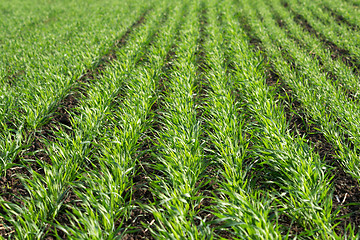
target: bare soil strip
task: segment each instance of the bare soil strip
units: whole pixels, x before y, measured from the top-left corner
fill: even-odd
[[[340,48],[336,45],[330,41],[326,40],[325,37],[315,31],[306,20],[300,15],[296,15],[295,19],[294,20],[306,30],[310,33],[314,34],[315,37],[317,37],[328,46],[328,48],[332,53],[331,57],[335,60],[339,59],[345,63],[348,66],[353,69],[353,73],[358,76],[360,76],[360,65],[359,61],[352,57],[348,51]],[[356,98],[356,94],[349,90],[344,88],[341,89],[345,92],[347,97],[352,101],[358,101],[360,100]],[[337,80],[337,76],[332,72],[327,72],[328,79],[332,80],[333,82]],[[311,56],[318,59],[320,64],[323,64],[321,60],[316,56],[313,55],[315,54],[311,54]]]
[[[356,8],[360,6],[360,2],[358,2],[354,0],[344,0],[347,2],[351,4]]]
[[[157,154],[157,149],[154,144],[157,134],[155,133],[161,129],[161,121],[159,117],[162,103],[161,96],[165,94],[166,90],[166,84],[169,75],[172,70],[173,63],[176,57],[174,49],[176,48],[176,44],[174,42],[165,58],[165,63],[162,69],[162,75],[159,79],[157,89],[160,96],[152,106],[150,116],[147,118],[152,119],[153,124],[144,135],[143,139],[140,139],[138,143],[140,145],[139,154],[141,154],[138,160],[139,163],[137,167],[136,175],[133,180],[134,186],[132,190],[132,198],[136,205],[136,208],[132,210],[131,216],[124,224],[131,227],[131,232],[130,232],[124,236],[123,240],[148,239],[154,239],[154,238],[148,228],[152,228],[152,226],[155,221],[154,215],[142,206],[147,205],[156,204],[159,200],[152,192],[150,189],[151,176],[162,176],[162,173],[155,168],[156,161],[153,156]],[[175,33],[179,33],[182,23],[179,23],[176,27]],[[166,23],[166,19],[163,19],[162,23]]]
[[[197,71],[198,76],[196,82],[197,88],[197,92],[194,98],[195,105],[199,106],[196,109],[198,119],[202,119],[204,116],[204,102],[206,98],[206,90],[208,89],[208,85],[206,81],[205,74],[209,70],[209,66],[206,63],[206,54],[204,45],[206,40],[208,37],[206,30],[208,23],[207,16],[208,12],[207,9],[206,4],[203,0],[201,3],[201,11],[199,17],[200,32],[200,36],[198,40],[198,51],[194,54],[196,55]],[[198,193],[197,193],[199,197],[203,197],[201,203],[198,207],[198,216],[202,219],[207,219],[207,221],[211,221],[215,219],[215,215],[212,214],[209,209],[215,204],[212,201],[212,199],[217,193],[218,184],[216,182],[216,171],[215,167],[210,164],[211,159],[207,157],[212,155],[204,149],[204,156],[203,161],[205,161],[207,166],[203,175],[198,181],[196,185],[200,187]],[[209,139],[205,131],[202,130],[201,139]],[[201,123],[202,128],[206,127],[203,120]],[[196,224],[199,225],[201,220],[196,220]]]
[[[350,53],[346,50],[338,47],[337,45],[332,42],[328,40],[320,33],[319,33],[314,29],[312,27],[303,16],[299,15],[295,15],[297,16],[293,19],[306,30],[310,33],[314,34],[314,35],[327,45],[328,45],[328,49],[332,51],[333,53],[332,57],[335,59],[340,59],[346,64],[351,67],[355,67],[360,70],[360,65],[358,60],[352,57]],[[358,74],[360,73],[355,72]]]
[[[5,76],[6,81],[7,79],[7,84],[11,87],[12,87],[16,84],[16,80],[17,80],[22,76],[26,73],[25,72],[24,70],[21,70],[13,74],[11,74],[7,76]]]
[[[354,31],[359,31],[359,26],[354,24],[350,22],[345,18],[341,15],[328,7],[325,7],[325,10],[329,12],[334,18],[338,23],[343,23],[347,25],[349,27]]]
[[[350,101],[356,102],[360,101],[357,98],[355,93],[345,87],[341,87],[342,90]],[[328,79],[335,83],[341,80],[333,71],[322,70],[322,72],[326,73]],[[287,30],[287,24],[283,22],[283,21],[279,16],[275,16],[275,19],[279,27],[285,30]],[[313,54],[310,50],[309,55],[310,55],[319,62],[319,63],[322,67],[324,64],[323,60],[317,55],[314,52]],[[304,44],[300,42],[298,38],[294,37],[295,36],[288,35],[289,38],[293,40],[300,46],[304,47]],[[333,60],[338,59],[340,55],[338,55],[334,57],[334,53],[332,56]],[[360,72],[354,70],[354,73],[358,76],[360,76]],[[350,64],[353,64],[352,61]],[[348,67],[350,65],[348,64],[347,64]]]
[[[310,33],[312,34],[325,44],[327,45],[329,50],[333,53],[332,55],[333,59],[341,59],[344,63],[350,67],[358,69],[360,69],[360,61],[351,56],[351,54],[346,50],[339,47],[331,41],[327,40],[325,36],[315,30],[302,15],[298,14],[291,9],[289,9],[289,6],[284,1],[283,6],[286,8],[295,15],[294,19],[296,23],[297,23]],[[358,74],[360,73],[356,72],[354,72]]]

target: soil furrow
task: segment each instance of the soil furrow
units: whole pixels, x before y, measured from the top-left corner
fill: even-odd
[[[337,45],[330,41],[326,39],[327,38],[320,33],[319,33],[314,29],[312,27],[303,16],[297,14],[294,19],[297,23],[310,33],[312,34],[325,44],[327,45],[329,50],[333,53],[331,56],[334,59],[338,59],[342,60],[345,64],[352,68],[360,69],[360,65],[358,60],[351,56],[350,52],[337,46]],[[359,74],[357,70],[353,73]]]
[[[197,78],[195,83],[197,91],[194,97],[194,101],[196,106],[197,119],[204,119],[204,103],[206,100],[206,93],[209,89],[205,75],[210,69],[206,62],[206,55],[205,42],[208,37],[206,29],[208,24],[207,15],[208,13],[206,4],[203,0],[200,5],[201,11],[199,17],[199,26],[200,26],[197,52],[195,54],[196,58],[197,70]],[[216,172],[214,167],[208,163],[212,160],[207,157],[202,158],[206,162],[205,165],[207,166],[203,175],[196,184],[196,187],[199,187],[198,196],[203,198],[198,208],[198,216],[202,219],[206,219],[206,221],[210,221],[215,219],[215,215],[212,214],[209,209],[214,206],[212,199],[214,195],[217,191],[218,185],[214,179],[216,179]],[[206,133],[206,131],[202,131],[200,139],[209,139]],[[212,155],[204,149],[204,156],[210,156]],[[195,221],[196,225],[200,225],[200,220],[198,219]],[[205,127],[205,123],[206,122],[202,121],[200,126]]]
[[[321,71],[325,73],[327,77],[332,83],[337,84],[338,84],[339,88],[344,92],[347,98],[351,101],[355,103],[359,103],[359,99],[357,98],[355,93],[346,87],[342,86],[338,83],[341,83],[341,80],[338,75],[331,70],[321,69]],[[276,14],[275,19],[279,27],[285,31],[289,31],[286,23]],[[287,34],[287,37],[292,40],[297,44],[302,47],[306,47],[304,43],[302,42],[297,38],[291,34]],[[320,66],[324,66],[325,65],[323,60],[319,56],[314,53],[310,51],[309,54],[311,56],[319,62]],[[354,73],[359,77],[359,73],[354,71]]]
[[[217,12],[217,18],[215,22],[206,19],[209,10],[203,8],[202,16],[200,18],[200,23],[205,23],[200,32],[200,42],[198,64],[198,74],[200,77],[198,81],[199,91],[196,98],[197,105],[200,107],[198,114],[198,118],[202,119],[203,132],[201,138],[205,140],[204,147],[204,156],[207,166],[204,172],[204,176],[202,180],[198,182],[198,185],[203,184],[199,190],[199,195],[204,197],[199,208],[199,216],[208,222],[216,237],[220,237],[226,239],[232,239],[236,237],[229,228],[223,226],[227,224],[221,221],[214,213],[218,207],[218,200],[223,198],[221,191],[221,182],[227,182],[220,172],[225,171],[224,166],[218,159],[222,152],[216,146],[216,140],[211,137],[209,133],[214,134],[216,130],[211,126],[212,118],[216,118],[221,116],[212,115],[209,111],[213,102],[211,99],[216,95],[215,90],[208,86],[211,85],[209,81],[213,80],[212,73],[225,71],[223,78],[219,76],[222,80],[227,81],[227,77],[231,75],[231,69],[235,70],[231,60],[232,56],[227,55],[226,51],[230,41],[228,38],[224,38],[222,43],[213,40],[214,36],[211,36],[211,29],[214,27],[213,24],[225,34],[224,26],[227,24],[223,12]],[[217,49],[223,57],[221,67],[211,66],[213,50],[211,44],[222,46]],[[239,89],[235,89],[232,85],[222,89],[235,97],[234,101],[239,103],[240,99]],[[227,137],[233,137],[230,132]],[[218,6],[211,6],[216,8]]]
[[[303,16],[295,12],[291,9],[289,7],[287,3],[283,2],[283,6],[291,12],[294,16],[294,21],[301,26],[305,30],[312,34],[316,37],[322,42],[326,45],[327,45],[329,50],[333,53],[331,56],[334,59],[340,59],[347,65],[352,68],[360,69],[360,64],[358,60],[352,56],[350,52],[337,46],[336,44],[326,39],[326,37],[322,34],[316,31]],[[357,71],[353,73],[359,74]]]
[[[149,129],[144,134],[143,138],[138,141],[139,148],[138,153],[137,160],[139,164],[137,166],[136,175],[133,180],[134,185],[132,190],[132,198],[136,206],[132,211],[129,219],[125,221],[125,226],[131,226],[131,233],[126,234],[123,239],[125,240],[142,239],[154,239],[154,238],[148,228],[152,228],[155,219],[153,215],[149,210],[144,208],[143,206],[156,204],[159,200],[150,189],[151,177],[155,176],[160,177],[164,174],[155,168],[156,162],[154,156],[158,154],[155,144],[157,136],[156,132],[161,129],[159,116],[162,103],[161,96],[165,94],[168,77],[172,69],[173,63],[176,57],[174,49],[175,49],[177,44],[173,43],[167,53],[163,67],[161,69],[161,74],[158,80],[157,89],[158,97],[151,108],[150,114],[147,119],[152,123]],[[182,23],[181,22],[176,25],[175,34],[176,36],[179,31]],[[165,23],[167,18],[164,18],[162,22]]]
[[[354,24],[350,22],[345,18],[341,15],[335,11],[326,6],[325,7],[324,9],[330,13],[330,14],[335,20],[337,22],[340,24],[342,23],[347,25],[351,30],[355,31],[359,31],[359,26]]]

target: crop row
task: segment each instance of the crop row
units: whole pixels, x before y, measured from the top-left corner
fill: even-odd
[[[359,109],[357,97],[359,90],[357,9],[352,7],[356,1],[343,1],[339,10],[333,1],[260,0],[226,1],[207,0],[187,1],[154,0],[144,4],[130,3],[104,18],[97,16],[93,22],[83,17],[74,29],[71,24],[61,29],[56,25],[80,17],[61,12],[62,7],[53,6],[54,24],[42,22],[40,17],[24,20],[24,24],[35,24],[22,39],[8,47],[2,57],[10,63],[2,70],[3,96],[10,105],[2,105],[1,154],[3,179],[15,179],[22,189],[10,197],[14,183],[1,189],[0,234],[9,239],[37,239],[52,238],[63,239],[247,239],[360,239],[356,221],[345,222],[353,215],[341,215],[345,208],[355,209],[356,199],[343,207],[348,192],[340,202],[333,189],[338,189],[338,168],[345,170],[347,178],[357,182],[353,189],[359,189]],[[49,46],[47,40],[39,41],[33,46],[23,39],[36,39],[44,33],[54,34],[71,28],[75,35],[65,41],[77,54],[70,66],[57,57],[65,53],[67,48],[51,48],[61,54],[48,55],[39,45]],[[13,53],[19,49],[25,49],[20,65],[10,65],[17,58]],[[98,7],[95,2],[75,9],[79,12]],[[318,144],[330,144],[331,151],[320,153]],[[91,45],[85,46],[75,41],[88,36]],[[325,138],[314,140],[309,129],[315,130]],[[19,33],[15,30],[5,35],[13,40]],[[121,26],[114,26],[118,16],[124,19]],[[99,23],[107,19],[110,25],[103,29]],[[110,2],[97,12],[102,12],[110,7]],[[120,44],[110,45],[121,35]],[[38,14],[50,13],[45,7]],[[30,92],[34,97],[22,98]],[[31,58],[37,51],[39,58]],[[20,174],[10,176],[17,169]],[[27,4],[22,9],[33,9]],[[61,103],[70,105],[61,109]],[[31,144],[38,144],[34,151]],[[15,20],[6,25],[16,24]]]
[[[92,155],[95,150],[94,145],[99,146],[104,145],[107,141],[106,134],[99,130],[104,130],[104,122],[114,123],[117,119],[112,116],[114,106],[113,101],[121,92],[126,85],[126,80],[135,67],[136,63],[140,60],[143,54],[141,50],[145,48],[156,31],[159,13],[154,12],[147,26],[133,35],[130,41],[131,43],[115,54],[121,57],[119,61],[113,61],[111,66],[107,69],[102,69],[102,76],[96,79],[97,81],[89,85],[86,94],[76,110],[78,114],[73,113],[70,118],[72,128],[70,133],[64,127],[57,130],[55,134],[55,142],[45,142],[47,152],[50,157],[50,163],[42,162],[38,162],[43,170],[44,174],[38,173],[30,169],[31,174],[31,178],[25,178],[21,180],[30,194],[22,201],[27,204],[21,206],[12,203],[6,206],[4,210],[8,211],[8,216],[13,215],[7,220],[14,224],[18,237],[22,239],[27,238],[31,239],[35,237],[41,238],[49,229],[49,226],[53,224],[60,211],[64,210],[62,206],[64,201],[67,199],[70,187],[81,176],[81,172],[85,170],[84,166],[91,163],[93,159]],[[112,69],[119,69],[118,73],[112,71]],[[118,132],[111,130],[112,134],[116,134]],[[116,135],[111,137],[116,138]],[[103,149],[106,150],[105,145]]]
[[[85,70],[97,66],[104,60],[100,58],[107,54],[116,37],[121,36],[141,14],[147,6],[143,5],[133,6],[129,3],[129,8],[119,8],[112,16],[102,17],[103,12],[96,3],[90,3],[86,5],[81,5],[68,2],[65,6],[74,12],[63,11],[55,6],[55,11],[58,15],[55,20],[44,27],[36,27],[19,30],[9,36],[10,40],[2,43],[1,65],[3,69],[1,74],[0,111],[1,128],[0,129],[1,139],[0,150],[6,154],[0,156],[0,167],[1,175],[4,176],[7,169],[13,166],[19,152],[34,140],[34,133],[40,130],[42,126],[49,122],[56,112],[61,102],[74,88],[78,87],[80,83],[79,79],[85,74]],[[40,9],[38,13],[43,17],[42,13],[51,11],[45,7]],[[23,15],[27,15],[26,8],[19,8]],[[125,19],[120,26],[117,22],[119,18]],[[110,7],[112,2],[109,2],[102,7]],[[35,13],[33,18],[40,18]],[[87,13],[93,11],[93,16]],[[12,20],[7,22],[15,24]],[[9,24],[8,28],[13,28]]]
[[[334,146],[341,165],[356,179],[360,179],[357,174],[358,159],[356,147],[357,131],[352,128],[358,121],[353,109],[357,109],[356,100],[349,99],[339,86],[340,84],[334,79],[329,79],[325,70],[328,62],[322,65],[317,58],[313,58],[291,38],[287,37],[287,32],[279,26],[271,12],[260,5],[251,6],[246,13],[247,16],[254,16],[249,21],[255,35],[260,39],[264,47],[275,70],[291,89],[291,94],[295,96],[311,119],[319,126],[319,130],[323,133],[328,140]],[[289,26],[289,32],[298,39],[306,37],[306,30],[294,32]],[[344,65],[340,63],[339,72],[334,71],[334,75],[340,72],[348,71]],[[259,21],[259,18],[263,19],[263,23]],[[331,203],[328,207],[331,211]],[[257,13],[252,9],[257,9]],[[324,48],[319,50],[324,52]],[[353,145],[350,141],[354,141]]]
[[[307,51],[300,46],[292,39],[286,36],[286,32],[280,28],[270,14],[263,9],[259,8],[262,14],[269,14],[261,16],[268,22],[268,28],[272,30],[268,35],[270,39],[267,41],[267,35],[258,33],[258,37],[263,39],[264,43],[269,43],[268,48],[273,61],[278,61],[279,66],[276,70],[280,76],[283,76],[289,86],[293,89],[293,93],[306,109],[306,112],[315,120],[326,137],[332,144],[336,146],[338,157],[343,160],[342,165],[352,174],[354,178],[359,179],[357,168],[358,164],[358,158],[356,149],[358,138],[358,129],[357,124],[359,124],[357,100],[347,96],[346,92],[342,90],[337,79],[329,79],[327,72],[322,70],[324,67],[320,64],[319,60],[308,55]],[[346,66],[339,64],[339,71],[332,72],[338,77],[339,81],[346,81],[346,77],[342,78],[342,74],[347,71],[345,75],[349,76],[351,73]],[[295,72],[287,62],[292,61],[295,66]],[[301,34],[296,37],[300,38],[307,33],[301,32],[297,32]],[[283,58],[284,52],[289,56]],[[353,79],[357,79],[356,75]]]

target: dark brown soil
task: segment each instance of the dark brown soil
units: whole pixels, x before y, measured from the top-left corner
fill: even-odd
[[[56,130],[56,128],[61,126],[64,125],[70,129],[72,128],[71,122],[70,119],[70,112],[74,112],[74,109],[78,106],[79,102],[79,95],[76,91],[66,97],[60,104],[57,109],[56,115],[54,116],[52,120],[49,124],[44,126],[43,129],[47,129],[48,128],[51,130]],[[46,139],[47,139],[48,136],[42,136]]]
[[[6,171],[6,176],[0,178],[0,195],[3,199],[5,201],[18,204],[22,204],[22,199],[19,197],[25,197],[29,196],[28,192],[26,191],[17,175],[25,175],[29,176],[29,174],[28,170],[24,167],[19,166],[21,167],[15,167]],[[0,216],[0,236],[6,237],[13,230],[10,228],[2,228],[1,223],[2,216],[1,218]],[[2,207],[0,210],[0,215],[4,215],[5,213]],[[4,220],[5,225],[10,226],[9,222],[8,222]]]
[[[125,220],[124,226],[131,226],[131,233],[126,234],[123,239],[125,240],[146,239],[154,239],[151,234],[151,233],[147,227],[151,228],[155,227],[154,226],[155,219],[152,213],[142,207],[142,205],[154,204],[157,200],[150,190],[149,186],[150,182],[149,176],[161,175],[160,173],[150,167],[150,165],[153,161],[151,155],[146,154],[138,160],[143,164],[138,167],[137,175],[133,178],[134,185],[133,189],[132,198],[136,204],[136,209],[132,210],[130,217],[126,222]]]
[[[209,224],[209,228],[213,229],[215,235],[226,239],[232,239],[235,237],[232,232],[231,228],[224,229],[222,224],[226,224],[225,222],[221,223],[222,222],[215,222],[219,219],[213,214],[213,209],[216,208],[216,200],[221,198],[219,191],[220,188],[219,183],[219,178],[218,171],[220,166],[213,165],[209,165],[206,169],[203,176],[202,180],[197,183],[197,187],[201,187],[200,188],[197,195],[203,197],[200,204],[197,208],[199,211],[197,215],[207,224]],[[195,223],[198,227],[200,224],[200,219],[194,219]]]
[[[356,8],[359,8],[360,6],[360,2],[353,1],[349,0],[344,0],[347,2],[353,5],[355,9]]]
[[[335,168],[331,174],[334,176],[332,182],[334,187],[333,200],[333,212],[335,212],[337,208],[341,208],[341,209],[337,216],[339,219],[335,221],[340,223],[336,228],[336,232],[341,235],[345,235],[347,223],[355,227],[360,225],[360,205],[346,205],[349,204],[360,204],[360,191],[359,184],[351,175],[344,172],[344,168],[336,157],[336,151],[332,145],[327,140],[324,135],[315,129],[317,127],[303,112],[300,105],[293,107],[293,110],[297,111],[297,114],[292,117],[290,124],[309,140],[314,149],[326,163]],[[347,214],[351,214],[351,216],[343,217]]]
[[[11,86],[13,86],[16,82],[16,80],[25,74],[25,71],[23,70],[21,70],[17,72],[8,76],[7,77],[7,81],[8,79],[7,83]]]
[[[358,230],[358,226],[360,226],[360,192],[359,183],[347,173],[345,173],[342,166],[337,161],[332,164],[336,167],[335,172],[335,176],[334,181],[335,189],[333,195],[333,209],[334,213],[340,207],[340,211],[337,215],[340,219],[335,221],[336,223],[341,222],[336,228],[337,233],[344,236],[346,232],[346,228],[348,224],[351,224],[356,233]]]
[[[330,41],[326,39],[327,38],[320,33],[319,33],[314,29],[311,26],[304,17],[300,15],[296,15],[294,19],[294,20],[306,30],[310,33],[311,33],[320,39],[323,43],[327,45],[329,50],[333,53],[331,56],[334,59],[338,59],[342,60],[345,64],[352,68],[359,69],[360,65],[358,60],[353,57],[350,52],[337,46],[337,45]],[[355,73],[359,74],[357,71]]]
[[[304,228],[300,226],[290,217],[284,214],[283,214],[279,217],[278,221],[284,230],[284,233],[288,233],[291,240],[291,237],[295,237],[304,232]]]
[[[298,14],[291,9],[289,9],[287,4],[284,4],[284,7],[288,8],[288,10],[292,12],[294,16],[294,20],[307,31],[312,34],[316,37],[326,45],[328,46],[328,48],[333,54],[331,55],[333,59],[341,59],[345,64],[354,69],[355,73],[359,74],[357,69],[360,69],[360,64],[358,60],[352,56],[350,52],[337,46],[337,45],[330,41],[322,34],[318,32],[310,25],[306,19],[306,18],[299,14]]]
[[[206,28],[208,24],[207,15],[207,9],[204,2],[202,2],[202,10],[199,16],[200,30],[200,35],[198,43],[198,50],[196,54],[196,60],[198,68],[197,71],[198,78],[196,83],[198,91],[194,100],[196,105],[201,106],[196,109],[198,119],[203,119],[205,114],[204,109],[204,101],[207,97],[206,91],[208,90],[208,84],[205,76],[206,72],[210,71],[210,67],[206,62],[207,55],[205,51],[204,43],[209,36],[206,31]],[[197,208],[198,213],[197,216],[207,223],[216,219],[216,216],[212,212],[215,205],[213,200],[214,196],[220,197],[217,192],[219,188],[218,181],[217,171],[216,167],[211,165],[211,158],[205,157],[201,160],[207,165],[205,171],[196,184],[196,187],[199,188],[197,195],[203,198]],[[226,231],[219,231],[215,230],[215,234],[222,235],[223,237],[231,235]],[[207,133],[203,130],[201,138],[204,139],[209,139]],[[200,226],[200,219],[194,219],[195,225]],[[219,226],[212,224],[210,228],[219,228]],[[205,156],[211,156],[212,155],[206,152]],[[203,127],[206,128],[205,123],[202,122]],[[208,146],[209,148],[213,148],[213,146]],[[218,19],[220,24],[221,18]]]
[[[359,26],[355,25],[352,23],[348,21],[348,20],[338,13],[332,10],[328,7],[324,7],[326,8],[324,9],[330,13],[333,18],[334,16],[335,21],[339,23],[339,24],[343,24],[342,23],[346,25],[351,29],[354,31],[358,31],[359,30]]]
[[[141,154],[138,159],[139,163],[137,167],[136,175],[133,180],[134,185],[132,189],[133,190],[132,197],[136,207],[131,213],[129,219],[124,222],[124,226],[130,226],[130,232],[123,237],[124,240],[149,239],[154,239],[149,228],[154,229],[155,219],[152,213],[148,210],[142,207],[144,205],[155,205],[159,201],[155,195],[151,192],[150,185],[151,179],[155,176],[161,177],[163,173],[157,170],[153,165],[157,163],[155,157],[157,150],[154,144],[156,141],[156,132],[161,129],[161,121],[159,118],[159,111],[161,111],[161,103],[162,99],[158,98],[152,106],[150,115],[148,120],[153,119],[151,129],[146,133],[146,137],[139,141],[140,148],[139,153]],[[174,43],[169,50],[165,58],[165,63],[162,69],[162,73],[159,79],[157,89],[159,95],[164,95],[166,90],[166,84],[169,74],[172,69],[174,58],[176,57],[174,49],[177,47]],[[178,24],[176,27],[176,32],[178,32],[182,24]],[[164,16],[163,21],[166,21],[167,16]]]
[[[358,100],[355,93],[354,93],[347,88],[342,86],[338,85],[345,94],[350,101],[358,102]],[[332,81],[333,83],[337,84],[337,83],[342,80],[333,72],[331,71],[322,70],[322,72],[325,72],[328,79]],[[275,18],[279,27],[280,27],[286,31],[287,31],[287,25],[281,20],[277,14],[276,14]],[[324,64],[320,57],[310,51],[308,54],[310,55],[319,62],[319,63],[322,67]],[[296,38],[290,34],[289,35],[288,37],[295,41],[298,45],[303,46],[304,46],[304,44]],[[360,74],[356,71],[358,70],[353,69],[353,70],[355,74]],[[335,59],[338,57],[334,57],[334,53],[331,58]]]

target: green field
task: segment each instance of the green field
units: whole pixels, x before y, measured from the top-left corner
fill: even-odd
[[[360,239],[360,0],[182,0],[106,0],[102,1],[90,0],[1,0],[0,8],[0,239],[185,239]]]

